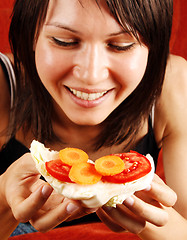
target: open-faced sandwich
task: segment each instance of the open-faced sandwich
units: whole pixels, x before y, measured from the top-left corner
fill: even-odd
[[[46,180],[57,192],[70,199],[79,200],[82,202],[85,207],[92,208],[103,206],[105,203],[109,206],[116,207],[116,204],[121,204],[127,197],[131,196],[134,192],[142,190],[149,186],[154,176],[154,163],[152,158],[149,154],[145,156],[133,151],[126,153],[114,154],[101,157],[94,162],[90,160],[87,154],[83,150],[75,148],[64,148],[59,152],[48,149],[41,143],[34,140],[31,145],[30,151],[38,169],[41,174]]]

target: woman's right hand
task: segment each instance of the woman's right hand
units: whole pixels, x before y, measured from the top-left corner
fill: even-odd
[[[49,184],[44,181],[40,179],[40,175],[35,166],[35,164],[30,154],[29,153],[24,155],[10,166],[5,173],[0,176],[0,195],[3,202],[4,207],[11,210],[14,217],[18,222],[25,222],[30,221],[33,226],[38,230],[42,232],[48,231],[69,218],[77,218],[86,214],[86,209],[82,207],[78,201],[73,201],[66,199],[61,195],[56,193]]]

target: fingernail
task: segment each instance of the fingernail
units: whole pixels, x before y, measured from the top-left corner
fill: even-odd
[[[69,203],[66,208],[68,214],[71,214],[80,208],[76,205],[72,203]]]
[[[134,204],[134,200],[133,197],[129,197],[123,202],[125,202],[125,206],[126,205],[132,206]]]
[[[97,211],[99,209],[97,208],[91,208],[89,209],[90,208],[86,209],[86,213],[93,213]]]
[[[146,191],[150,191],[151,189],[151,185],[148,186],[144,189],[142,190]]]
[[[43,197],[48,198],[52,192],[53,190],[53,188],[49,185],[44,185],[42,189],[42,193]]]
[[[113,210],[112,209],[112,207],[111,206],[107,206],[105,205],[103,206],[104,210],[109,211]]]

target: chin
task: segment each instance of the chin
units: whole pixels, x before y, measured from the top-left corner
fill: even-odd
[[[79,120],[75,121],[73,121],[76,125],[85,126],[94,126],[98,125],[104,121],[100,121],[96,120],[94,122],[93,118],[92,120],[84,121]]]
[[[94,126],[98,125],[103,122],[106,118],[106,117],[101,118],[101,116],[98,117],[94,116],[93,118],[93,114],[91,117],[87,117],[83,115],[81,116],[83,117],[77,118],[70,118],[70,120],[74,123],[78,125],[85,126]]]

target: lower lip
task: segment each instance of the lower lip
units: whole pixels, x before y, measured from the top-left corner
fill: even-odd
[[[102,103],[106,98],[108,98],[111,93],[111,91],[109,91],[101,97],[95,100],[87,100],[81,99],[77,97],[72,93],[68,90],[66,88],[66,90],[71,98],[74,102],[75,103],[80,106],[86,108],[91,108],[96,107]]]

